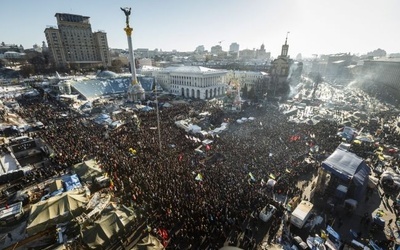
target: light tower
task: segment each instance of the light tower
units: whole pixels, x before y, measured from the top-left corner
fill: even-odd
[[[132,76],[132,80],[131,84],[128,89],[128,101],[132,102],[136,102],[140,100],[144,100],[145,98],[145,92],[140,83],[137,79],[135,63],[131,35],[133,30],[129,25],[129,17],[131,13],[131,8],[126,7],[120,9],[125,13],[126,19],[126,26],[124,30],[127,36],[129,53],[129,59]]]

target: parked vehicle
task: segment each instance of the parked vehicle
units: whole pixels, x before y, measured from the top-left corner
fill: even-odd
[[[308,219],[310,217],[313,206],[313,205],[311,202],[303,200],[300,203],[291,214],[290,222],[295,226],[301,229],[304,225]]]

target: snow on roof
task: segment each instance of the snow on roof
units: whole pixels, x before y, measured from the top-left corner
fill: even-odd
[[[165,71],[169,71],[171,73],[196,73],[217,72],[222,72],[219,70],[213,69],[200,66],[173,66],[165,68]]]

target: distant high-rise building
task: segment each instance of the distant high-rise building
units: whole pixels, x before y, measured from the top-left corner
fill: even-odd
[[[229,55],[234,56],[235,58],[239,57],[239,44],[235,42],[231,44],[229,48]]]
[[[204,45],[200,45],[196,47],[195,52],[195,53],[202,54],[205,52],[205,48]]]
[[[80,15],[61,13],[56,13],[55,16],[57,20],[58,28],[52,27],[48,27],[44,31],[51,56],[56,66],[70,66],[74,64],[80,67],[99,65],[106,67],[107,66],[111,66],[111,60],[106,33],[102,31],[92,33],[91,25],[89,21],[89,17]]]
[[[217,55],[222,53],[223,52],[222,47],[221,45],[214,45],[216,46],[212,46],[211,49],[211,54],[215,54]]]

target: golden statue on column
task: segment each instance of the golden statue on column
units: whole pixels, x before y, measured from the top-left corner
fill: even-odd
[[[131,37],[133,29],[130,27],[129,22],[129,17],[131,13],[131,8],[126,7],[120,9],[125,13],[126,19],[126,26],[124,30],[127,36],[128,42],[129,55],[129,59],[132,76],[132,84],[129,86],[128,91],[128,101],[133,102],[137,102],[145,99],[145,92],[143,88],[140,83],[137,79],[136,72],[135,62],[132,43],[132,39]]]

